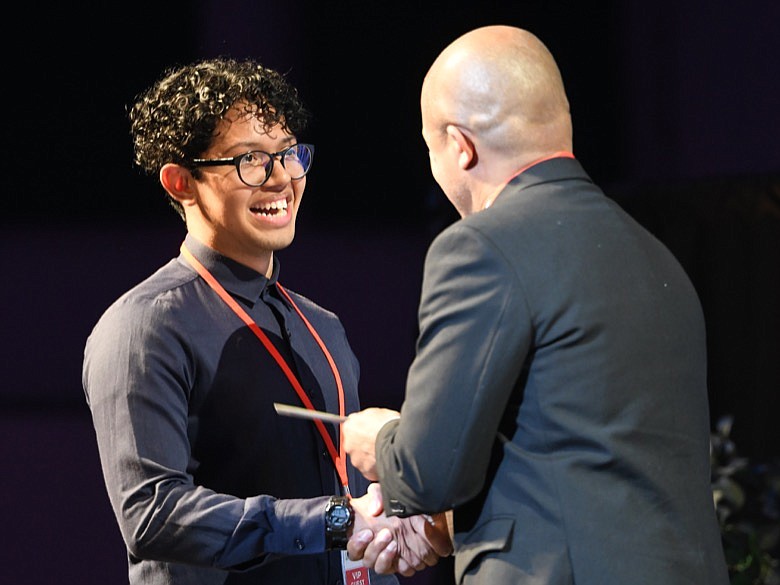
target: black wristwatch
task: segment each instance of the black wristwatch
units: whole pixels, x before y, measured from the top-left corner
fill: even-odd
[[[345,550],[348,539],[348,531],[354,521],[354,513],[349,501],[346,497],[334,496],[330,498],[325,510],[325,526],[326,548],[330,550]]]

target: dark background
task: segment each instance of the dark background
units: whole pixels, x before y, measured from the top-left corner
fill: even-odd
[[[5,532],[0,553],[0,583],[102,584],[126,582],[124,550],[102,483],[94,437],[80,382],[81,353],[90,328],[112,300],[177,253],[185,227],[165,201],[161,186],[133,169],[125,107],[168,66],[215,55],[252,56],[288,75],[315,116],[307,139],[318,146],[315,167],[309,179],[295,244],[282,253],[282,282],[340,314],[363,368],[361,390],[365,405],[399,406],[416,333],[416,311],[424,252],[431,238],[455,216],[431,178],[420,130],[418,92],[426,69],[444,45],[476,25],[508,23],[534,31],[556,55],[569,95],[574,119],[575,153],[593,178],[672,249],[692,277],[702,300],[708,325],[711,419],[733,414],[735,443],[744,454],[760,459],[780,453],[780,310],[780,83],[778,75],[780,4],[771,0],[575,2],[535,1],[416,3],[413,8],[399,3],[221,1],[170,3],[23,5],[15,18],[7,17],[4,39],[4,212],[0,224],[3,324],[0,406],[0,512]],[[450,561],[409,581],[449,584]]]

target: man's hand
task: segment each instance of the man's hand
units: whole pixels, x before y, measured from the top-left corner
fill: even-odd
[[[359,412],[350,414],[341,426],[343,443],[346,452],[349,456],[351,462],[367,479],[375,481],[379,479],[376,470],[375,443],[376,437],[380,429],[389,421],[399,418],[400,414],[396,411],[382,408],[368,408]]]
[[[366,495],[350,500],[355,516],[352,535],[348,543],[347,549],[352,560],[363,559],[365,565],[378,572],[387,573],[397,572],[408,577],[426,566],[425,562],[411,551],[404,549],[405,555],[400,554],[399,540],[402,536],[400,519],[386,516],[383,512],[382,496],[378,483],[370,484]],[[363,557],[370,543],[374,543],[369,550],[369,559]],[[381,553],[381,559],[376,559]]]
[[[436,565],[440,557],[452,554],[452,544],[445,514],[437,514],[432,517],[421,515],[407,518],[387,517],[383,514],[381,492],[378,484],[372,484],[366,496],[352,500],[352,505],[356,512],[356,518],[353,535],[347,546],[349,557],[354,560],[362,559],[365,566],[372,568],[379,574],[398,573],[407,577],[427,567]]]

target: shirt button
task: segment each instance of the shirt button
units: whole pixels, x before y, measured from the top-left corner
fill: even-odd
[[[324,459],[328,459],[329,457],[330,456],[328,451],[327,450],[323,450],[321,454]]]
[[[294,542],[295,546],[298,550],[303,550],[305,549],[305,545],[303,541],[301,539],[297,538],[296,538]]]

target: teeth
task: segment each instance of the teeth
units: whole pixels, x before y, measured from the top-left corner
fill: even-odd
[[[288,205],[286,199],[282,199],[284,200],[275,201],[263,204],[257,207],[257,209],[262,210],[276,210],[287,209]]]
[[[266,203],[253,207],[253,211],[262,216],[269,217],[273,216],[276,217],[284,217],[287,213],[288,203],[286,199]]]

